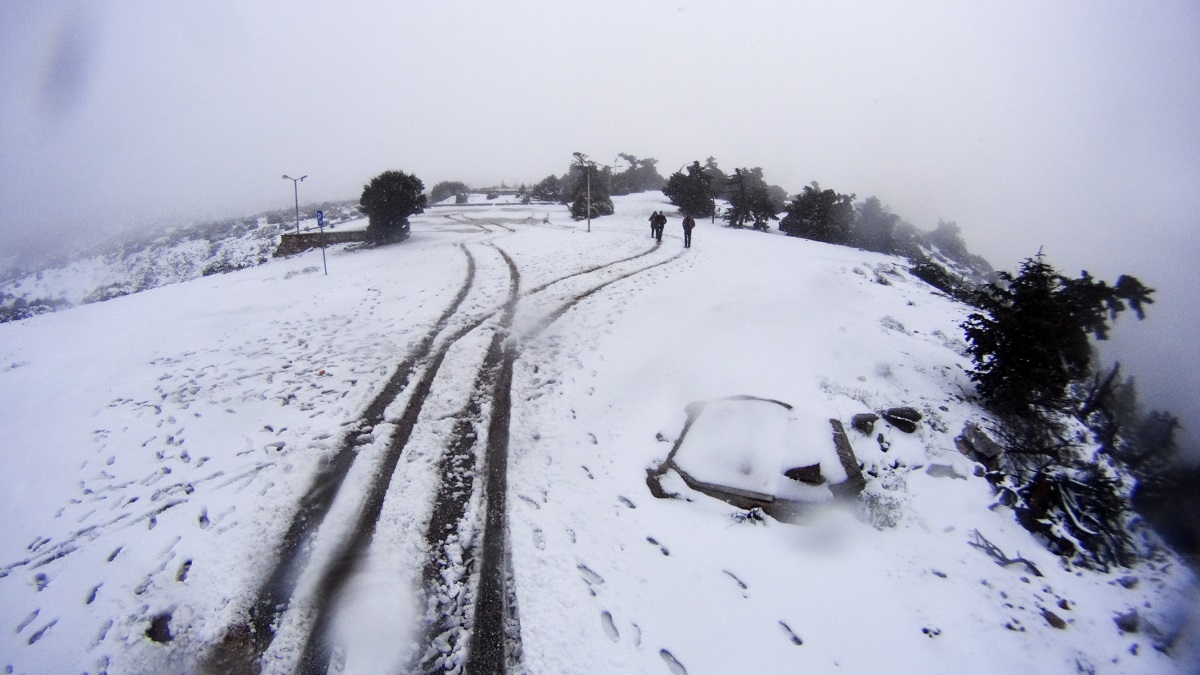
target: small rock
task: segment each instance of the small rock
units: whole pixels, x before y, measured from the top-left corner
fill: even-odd
[[[890,408],[880,413],[883,418],[898,429],[906,433],[915,433],[918,427],[918,423],[922,418],[921,413],[915,409],[910,407],[905,406],[901,407]]]
[[[1114,621],[1119,630],[1125,633],[1138,633],[1140,626],[1140,619],[1136,609],[1131,609],[1129,612],[1115,616]]]
[[[1067,600],[1065,599],[1060,599],[1057,604],[1061,609],[1069,611],[1071,608]]]
[[[162,613],[153,617],[146,632],[146,637],[158,643],[166,643],[173,640],[173,636],[170,631],[169,623],[172,617],[170,613]]]
[[[871,433],[875,422],[879,419],[878,415],[871,413],[861,413],[853,416],[851,422],[851,426],[856,430],[865,435]]]
[[[1066,622],[1060,617],[1050,610],[1043,609],[1042,614],[1048,624],[1057,629],[1065,630],[1067,626]]]

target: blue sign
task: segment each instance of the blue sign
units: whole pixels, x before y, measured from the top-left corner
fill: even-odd
[[[319,210],[316,212],[318,224],[319,227],[323,227],[324,215],[322,210]]]

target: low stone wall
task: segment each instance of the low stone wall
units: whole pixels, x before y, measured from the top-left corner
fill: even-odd
[[[365,242],[366,230],[354,230],[352,231],[326,231],[323,236],[320,232],[292,233],[285,233],[281,235],[281,241],[272,256],[276,257],[291,255],[321,246],[322,236],[326,245],[341,243]]]

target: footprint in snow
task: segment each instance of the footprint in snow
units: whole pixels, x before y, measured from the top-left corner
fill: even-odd
[[[626,497],[622,496],[618,496],[619,501],[620,501],[627,507],[631,509],[636,509],[637,507],[631,500]]]
[[[91,591],[86,599],[86,604],[92,604],[97,597],[99,589],[103,586],[103,582],[95,585]]]
[[[800,637],[796,635],[792,629],[783,621],[778,621],[778,623],[793,644],[799,646],[803,644],[803,642]]]
[[[108,619],[98,632],[97,636],[92,645],[93,648],[105,640],[109,631],[112,627],[114,623],[113,619]]]
[[[35,621],[40,613],[40,609],[36,609],[17,626],[16,631],[18,633],[22,632],[27,627]]]
[[[673,675],[687,675],[687,669],[666,649],[661,649],[659,653],[660,656],[667,665]]]
[[[535,500],[523,495],[519,495],[519,498],[523,501],[527,503],[536,509],[540,509],[540,505]]]
[[[655,538],[647,536],[646,540],[653,545],[658,546],[661,552],[665,556],[670,556],[669,549],[668,549],[657,541]]]
[[[615,625],[611,613],[606,610],[601,613],[601,619],[602,627],[606,635],[614,642],[619,642],[620,638],[618,630]]]
[[[533,533],[533,539],[535,546],[538,550],[544,550],[545,546],[545,540],[543,532],[539,529],[534,528]]]
[[[58,619],[56,617],[29,637],[27,644],[32,645],[39,641],[51,628],[57,624]]]
[[[581,572],[582,579],[588,587],[590,593],[594,596],[596,595],[595,586],[604,584],[605,580],[597,573],[582,563],[577,565],[577,569]]]
[[[727,575],[735,581],[742,590],[747,590],[749,586],[733,573],[727,570],[721,570]]]

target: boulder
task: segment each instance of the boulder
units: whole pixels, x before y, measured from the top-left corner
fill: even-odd
[[[883,418],[893,426],[906,433],[915,433],[918,427],[918,423],[922,418],[921,413],[912,407],[903,406],[886,409],[880,413]]]
[[[815,464],[810,466],[796,467],[787,470],[783,473],[787,478],[812,485],[821,485],[826,481],[821,474],[819,464]]]
[[[961,433],[955,440],[955,445],[963,455],[986,466],[992,471],[998,466],[1000,456],[1005,452],[1002,447],[993,440],[974,423],[968,422]]]
[[[870,434],[873,430],[874,424],[880,417],[873,413],[861,413],[853,416],[851,422],[851,426],[856,430],[865,435]]]

